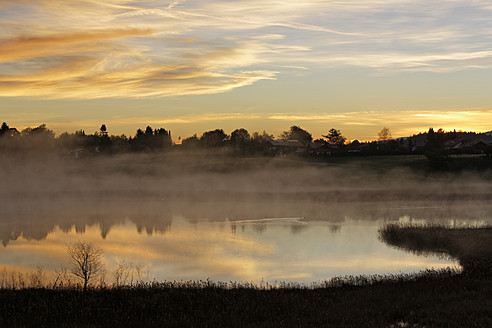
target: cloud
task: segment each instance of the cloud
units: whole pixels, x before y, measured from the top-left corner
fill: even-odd
[[[386,68],[390,67],[405,70],[431,71],[434,72],[447,72],[471,68],[487,68],[492,67],[492,51],[479,51],[475,52],[464,52],[423,54],[389,53],[384,55],[380,54],[356,54],[349,57],[342,56],[338,57],[333,57],[326,61],[326,65],[336,66],[343,65],[373,68]]]
[[[135,121],[142,122],[142,124],[159,124],[163,125],[168,124],[185,124],[196,123],[209,122],[232,121],[240,121],[253,120],[264,119],[268,117],[264,114],[256,113],[211,113],[209,114],[202,114],[179,116],[162,119],[159,119],[147,117],[134,117],[118,120],[117,124],[123,124],[134,123]]]
[[[19,39],[4,45],[5,50],[15,48],[20,51],[4,51],[0,58],[22,57],[23,63],[9,62],[10,67],[4,64],[4,71],[11,74],[0,74],[0,96],[25,96],[52,99],[68,98],[87,99],[110,97],[129,97],[133,98],[170,96],[194,94],[213,94],[252,84],[263,79],[273,79],[276,72],[264,70],[245,70],[239,69],[255,61],[256,55],[245,41],[239,44],[232,42],[227,46],[206,46],[195,50],[192,44],[179,59],[173,58],[165,61],[152,57],[147,57],[138,49],[126,49],[124,45],[104,41],[109,38],[120,38],[137,35],[146,35],[153,32],[149,30],[106,31],[85,35],[74,34],[52,37]],[[46,46],[45,50],[36,50],[40,44]],[[44,56],[35,57],[40,54]]]
[[[202,2],[184,1],[75,0],[70,2],[59,0],[21,0],[16,2],[0,0],[0,28],[2,32],[0,43],[0,97],[70,98],[161,97],[177,95],[220,93],[278,76],[282,68],[298,67],[309,70],[328,69],[336,67],[361,67],[392,72],[399,71],[429,71],[439,73],[467,69],[492,68],[492,53],[487,44],[492,35],[492,22],[488,18],[492,8],[487,1],[440,1],[429,6],[422,0],[373,0],[367,1],[277,0],[211,1]]]
[[[66,54],[74,54],[98,50],[111,50],[112,47],[108,46],[104,47],[99,43],[109,39],[115,39],[136,36],[149,35],[154,32],[150,29],[141,29],[131,28],[129,29],[116,29],[93,31],[55,34],[51,35],[35,35],[31,36],[27,35],[10,39],[6,39],[0,40],[0,63],[3,62],[15,61],[41,57],[65,55]]]
[[[181,42],[182,38],[162,38],[177,32],[170,25],[154,22],[147,24],[145,19],[126,21],[120,17],[132,17],[136,10],[153,15],[167,11],[173,16],[172,9],[179,5],[178,1],[168,3],[164,9],[136,8],[127,1],[74,1],[71,6],[59,1],[21,1],[18,5],[21,9],[6,2],[0,2],[0,6],[6,9],[2,25],[9,31],[0,41],[0,97],[31,97],[47,99],[73,98],[84,99],[111,97],[156,97],[195,94],[208,94],[224,92],[276,76],[274,71],[262,69],[247,69],[245,67],[262,62],[257,55],[262,48],[255,49],[263,40],[220,40],[213,42],[190,37],[186,43]],[[45,16],[50,16],[61,25],[65,25],[63,31],[58,28],[51,28]],[[20,25],[42,28],[12,29]],[[175,17],[181,17],[177,11]],[[96,13],[101,8],[101,15]]]

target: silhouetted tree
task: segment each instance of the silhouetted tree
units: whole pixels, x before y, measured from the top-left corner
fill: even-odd
[[[102,136],[107,136],[108,134],[107,129],[105,124],[102,124],[101,128],[100,126],[100,132]]]
[[[126,137],[127,136],[123,134],[119,136],[115,136],[111,135],[110,138],[112,150],[112,152],[117,153],[125,152],[130,150],[130,140]]]
[[[251,140],[256,141],[266,141],[266,142],[270,141],[274,139],[274,136],[270,134],[269,134],[264,130],[262,133],[256,132],[253,133]]]
[[[88,139],[83,130],[79,130],[74,133],[71,133],[65,132],[59,135],[56,140],[59,147],[61,147],[65,150],[68,151],[74,150],[75,148],[84,147],[88,145]]]
[[[331,128],[328,132],[328,134],[327,135],[323,135],[324,138],[328,138],[327,139],[330,143],[334,143],[340,146],[344,145],[346,138],[342,135],[341,131],[334,128]]]
[[[5,134],[9,131],[10,131],[10,129],[6,122],[3,122],[1,127],[0,130],[0,136],[1,136]]]
[[[149,137],[153,136],[153,129],[149,126],[147,126],[145,131],[144,134]]]
[[[154,130],[154,137],[156,141],[155,142],[156,147],[161,148],[168,148],[172,146],[172,143],[171,132],[165,129],[162,128]]]
[[[392,139],[392,136],[390,131],[387,127],[383,127],[379,133],[378,131],[378,140],[380,141],[384,141]]]
[[[312,140],[312,136],[310,133],[303,129],[297,126],[291,126],[290,130],[286,131],[283,132],[280,136],[281,139],[288,140],[297,140],[304,144],[310,143]]]
[[[38,152],[50,151],[54,149],[54,137],[55,135],[53,131],[47,128],[45,124],[41,124],[40,126],[33,128],[29,127],[22,130],[20,134],[22,138],[21,147],[22,149],[27,150]]]
[[[94,147],[96,152],[100,152],[107,153],[112,151],[112,143],[107,131],[106,125],[104,124],[103,123],[99,130],[99,132],[95,132],[94,135],[89,136],[89,145],[93,147]]]
[[[166,148],[170,147],[172,145],[172,141],[170,132],[162,128],[153,130],[151,126],[147,126],[145,131],[138,129],[135,136],[131,142],[134,149],[139,151],[146,150],[154,150]]]
[[[227,134],[221,129],[216,129],[216,130],[204,132],[200,138],[200,142],[203,146],[208,147],[218,147],[223,145],[224,144],[224,140],[227,138]]]
[[[67,246],[67,250],[69,257],[70,269],[72,273],[83,281],[83,289],[86,290],[89,282],[97,278],[103,278],[105,273],[105,267],[102,260],[103,256],[103,250],[100,248],[89,243],[82,242],[78,241]]]
[[[183,148],[194,148],[198,147],[200,142],[196,134],[193,135],[193,136],[186,138],[185,137],[182,141],[182,144]]]
[[[448,163],[450,160],[444,146],[445,136],[444,130],[439,129],[437,133],[431,127],[427,134],[427,142],[425,148],[424,154],[429,160],[429,164],[431,168],[439,170],[447,169]]]
[[[140,138],[144,136],[144,131],[140,129],[137,129],[136,133],[135,138]]]
[[[2,136],[7,137],[11,137],[16,136],[20,134],[16,128],[10,128],[7,124],[6,122],[3,122],[1,127],[0,130],[0,137]]]
[[[239,150],[243,150],[250,141],[250,136],[249,132],[245,129],[243,128],[242,128],[234,130],[231,134],[231,143]]]
[[[274,136],[269,134],[265,131],[261,132],[263,133],[255,132],[253,133],[250,140],[248,149],[250,153],[255,154],[260,154],[264,155],[268,154],[268,148],[270,144],[269,142],[274,139]]]
[[[31,128],[29,127],[25,129],[22,131],[22,135],[27,136],[39,136],[49,138],[54,138],[54,132],[46,127],[46,124],[41,124],[41,125],[35,128]]]
[[[6,122],[3,122],[1,127],[0,130],[0,145],[1,151],[0,153],[6,154],[8,153],[17,151],[20,143],[20,138],[13,138],[19,136],[20,133],[14,128],[10,128],[7,124]]]

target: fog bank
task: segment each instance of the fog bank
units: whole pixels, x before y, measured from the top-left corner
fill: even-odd
[[[245,158],[198,156],[178,154],[157,155],[149,154],[130,155],[76,159],[64,157],[55,158],[46,156],[4,157],[0,169],[2,215],[0,219],[0,237],[4,245],[22,235],[27,238],[42,239],[57,226],[68,231],[74,225],[78,231],[83,231],[87,225],[100,225],[102,237],[106,236],[113,225],[130,220],[142,231],[165,231],[172,223],[173,217],[180,216],[192,221],[212,220],[217,221],[253,220],[280,217],[300,217],[306,220],[324,220],[339,223],[347,218],[359,220],[397,220],[403,216],[430,221],[469,220],[491,221],[492,206],[487,203],[492,197],[492,180],[486,173],[472,174],[427,175],[397,167],[384,171],[357,164],[331,165],[287,158]]]

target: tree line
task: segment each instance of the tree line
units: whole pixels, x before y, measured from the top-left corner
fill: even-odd
[[[206,131],[200,136],[196,134],[190,137],[182,139],[179,143],[173,143],[171,131],[163,128],[155,129],[148,125],[145,129],[138,129],[133,136],[119,135],[111,135],[105,124],[101,124],[100,130],[88,135],[84,130],[79,130],[72,133],[64,132],[57,136],[44,124],[34,128],[29,127],[20,131],[3,121],[0,131],[0,150],[7,153],[23,150],[34,151],[59,151],[77,157],[100,153],[112,154],[130,152],[159,152],[173,149],[221,151],[247,155],[279,155],[293,152],[314,155],[353,154],[393,154],[420,153],[441,161],[449,152],[445,144],[450,140],[454,140],[483,141],[482,149],[477,150],[489,153],[492,136],[470,132],[455,131],[447,132],[441,129],[434,131],[431,127],[428,132],[421,133],[408,137],[393,139],[390,130],[384,126],[378,134],[378,139],[370,142],[348,141],[341,131],[335,128],[329,129],[327,133],[318,139],[313,139],[312,134],[299,126],[293,125],[287,130],[282,132],[277,138],[265,131],[251,133],[243,128],[234,129],[229,135],[222,129]],[[296,141],[287,143],[281,141]]]
[[[56,149],[75,152],[84,150],[89,152],[104,153],[141,152],[168,150],[172,148],[195,149],[214,149],[227,148],[234,151],[255,154],[263,154],[267,152],[271,141],[276,139],[273,135],[266,132],[255,132],[251,134],[244,128],[237,129],[228,134],[222,129],[217,129],[203,132],[201,136],[194,135],[184,139],[178,144],[173,143],[171,131],[162,128],[154,129],[149,125],[143,130],[139,128],[133,136],[119,135],[110,135],[105,124],[101,125],[100,130],[88,135],[84,130],[78,130],[72,133],[64,132],[57,136],[44,124],[34,128],[29,127],[20,131],[14,127],[11,127],[4,121],[0,130],[0,148],[5,151],[26,150],[37,151],[56,150]],[[297,126],[293,126],[288,130],[283,132],[278,138],[282,140],[296,140],[305,146],[314,141],[311,133]],[[339,130],[331,129],[325,137],[326,141],[342,145],[347,141]]]
[[[100,130],[88,135],[84,130],[78,130],[72,133],[64,132],[58,136],[44,124],[34,128],[29,127],[19,131],[15,128],[9,127],[5,121],[0,128],[0,149],[7,152],[23,150],[32,151],[54,151],[58,150],[64,152],[80,152],[84,151],[88,153],[119,153],[135,151],[152,151],[170,149],[172,145],[171,132],[162,128],[154,129],[149,126],[144,130],[138,129],[134,136],[127,137],[126,135],[110,135],[105,124],[101,125]]]

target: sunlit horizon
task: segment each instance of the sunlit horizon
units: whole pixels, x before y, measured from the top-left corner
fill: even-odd
[[[26,128],[33,128],[42,124],[46,124],[48,129],[54,131],[56,136],[66,132],[71,133],[82,130],[87,134],[98,132],[102,124],[106,125],[110,135],[117,135],[134,136],[138,128],[143,130],[148,126],[155,128],[164,128],[172,132],[173,142],[178,143],[183,139],[194,135],[201,136],[204,132],[217,129],[223,129],[226,134],[230,134],[236,129],[245,128],[251,133],[264,131],[276,138],[280,138],[281,133],[287,130],[293,125],[299,126],[312,134],[314,140],[326,135],[329,129],[334,128],[339,129],[349,140],[370,141],[377,140],[379,131],[384,127],[388,128],[394,138],[407,137],[427,132],[431,128],[436,130],[483,133],[490,132],[492,128],[487,123],[487,119],[491,115],[492,110],[475,110],[471,111],[448,111],[437,112],[433,111],[413,112],[360,112],[327,114],[323,115],[307,113],[303,115],[284,113],[265,114],[257,113],[248,114],[234,113],[207,114],[182,116],[159,119],[133,117],[117,120],[73,123],[44,121],[28,125],[21,123],[17,125],[12,123],[20,120],[7,121],[10,127],[15,127],[20,131]],[[413,118],[413,123],[406,122],[408,117]]]
[[[177,1],[79,0],[70,2],[36,0],[11,2],[0,0],[0,120],[21,129],[45,124],[58,134],[82,129],[89,133],[97,131],[101,124],[106,124],[111,134],[133,135],[137,129],[148,125],[172,130],[175,140],[215,129],[223,129],[227,133],[242,127],[251,132],[264,130],[276,136],[293,125],[300,126],[319,138],[331,128],[339,129],[348,139],[373,140],[382,127],[388,127],[396,138],[426,131],[430,128],[483,132],[492,130],[492,97],[489,86],[492,81],[492,53],[488,46],[492,33],[492,7],[488,1],[436,1],[430,6],[424,1],[393,0],[389,1],[266,1],[252,0],[232,1],[218,0],[203,2],[181,0]]]

